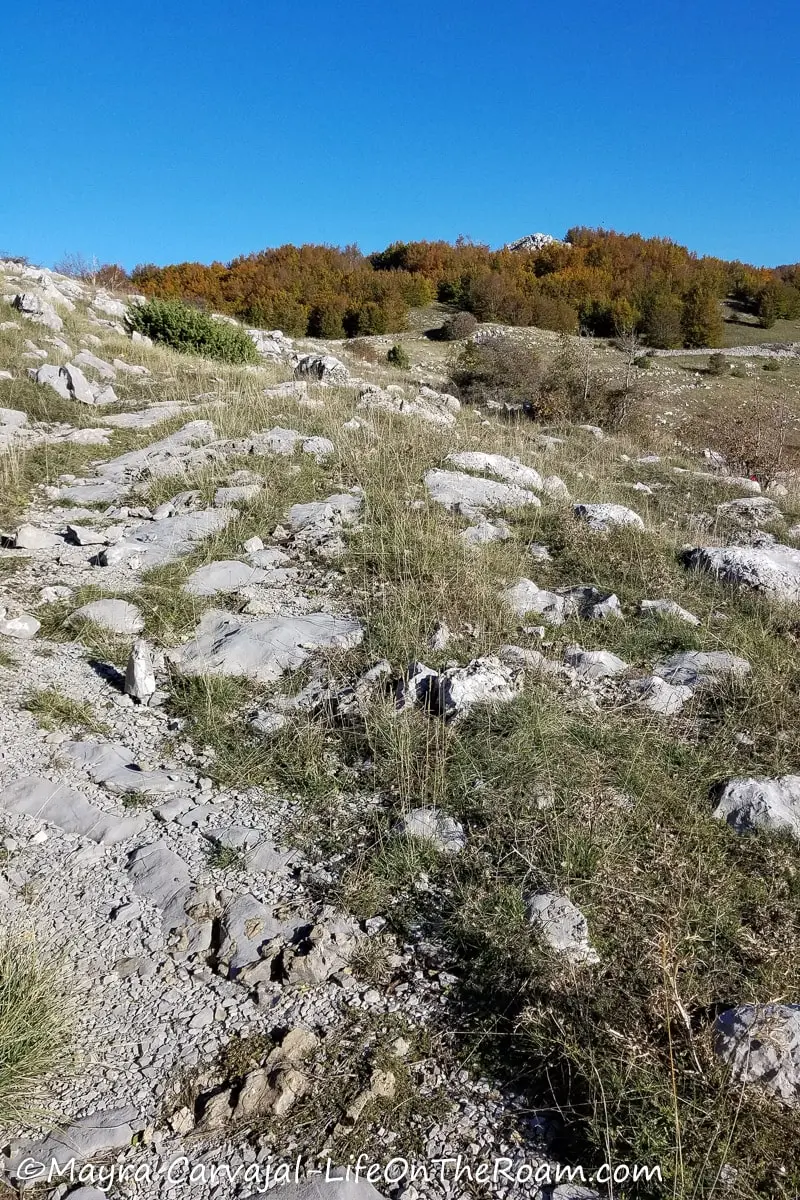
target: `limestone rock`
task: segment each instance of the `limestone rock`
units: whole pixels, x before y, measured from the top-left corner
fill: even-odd
[[[740,1085],[753,1085],[789,1107],[800,1108],[800,1004],[772,1004],[746,1005],[726,1010],[717,1018],[714,1027],[716,1053],[730,1066],[733,1080]]]
[[[261,356],[274,361],[278,361],[290,358],[293,353],[293,345],[292,340],[279,330],[266,331],[249,328],[245,330]]]
[[[222,915],[220,930],[220,942],[218,960],[228,977],[235,978],[247,969],[263,963],[269,972],[270,956],[265,960],[262,956],[271,943],[284,938],[293,931],[293,926],[275,917],[271,910],[251,895],[245,894],[230,901]],[[265,979],[271,978],[268,972]]]
[[[66,741],[60,745],[59,752],[86,771],[90,778],[106,787],[108,791],[122,795],[133,793],[166,794],[187,790],[191,782],[177,773],[163,770],[145,770],[137,763],[134,755],[124,746],[118,743],[102,743],[91,740],[80,741]]]
[[[763,592],[779,600],[794,602],[800,601],[800,550],[777,543],[767,547],[744,546],[698,547],[686,549],[680,557],[687,568],[709,572],[726,582],[750,590]]]
[[[781,511],[771,498],[764,496],[752,496],[732,500],[716,505],[717,520],[726,521],[744,528],[758,527],[781,519],[782,515]]]
[[[70,623],[91,622],[112,633],[128,635],[140,634],[144,627],[144,621],[139,611],[132,603],[119,599],[103,599],[88,603],[71,614]]]
[[[12,300],[12,307],[29,319],[56,332],[60,332],[63,328],[63,322],[51,304],[41,298],[34,293],[19,293]]]
[[[107,812],[90,803],[82,794],[62,784],[57,784],[38,776],[26,776],[16,781],[0,792],[0,810],[19,814],[23,813],[54,825],[70,835],[85,837],[101,844],[110,846],[127,839],[140,831],[145,823],[141,815],[122,817],[112,812]]]
[[[640,601],[639,607],[640,615],[651,617],[671,617],[699,627],[700,621],[694,614],[683,608],[674,600],[662,598],[661,599],[651,600],[644,599]]]
[[[750,663],[725,651],[678,651],[653,667],[653,673],[670,683],[694,688],[713,684],[729,678],[742,679],[750,673]]]
[[[350,374],[343,362],[331,355],[308,354],[299,358],[294,369],[295,379],[309,379],[324,383],[342,385],[348,384],[350,378]]]
[[[0,606],[0,635],[24,641],[31,640],[37,636],[42,624],[33,616],[24,612],[18,612],[13,616],[4,608]]]
[[[604,650],[592,651],[583,650],[580,646],[572,644],[566,648],[564,654],[564,660],[566,664],[574,668],[579,677],[592,681],[614,677],[627,671],[630,667],[622,659],[610,652]]]
[[[55,534],[31,524],[26,523],[19,526],[15,534],[14,544],[15,548],[28,550],[51,549],[62,545],[62,540]]]
[[[61,367],[50,364],[45,364],[33,372],[33,377],[37,383],[50,386],[65,400],[90,405],[95,405],[95,394],[85,377],[77,366],[69,363]]]
[[[394,832],[397,836],[412,837],[431,843],[440,851],[448,855],[459,853],[466,845],[467,840],[463,827],[458,821],[437,809],[426,807],[410,809],[395,825]]]
[[[458,536],[465,545],[472,548],[496,541],[504,541],[511,537],[511,530],[507,523],[500,518],[496,518],[492,521],[482,520],[477,524],[462,531]]]
[[[333,1168],[330,1172],[330,1178],[308,1180],[304,1182],[282,1186],[275,1190],[276,1200],[384,1200],[384,1196],[376,1190],[374,1186],[365,1179],[354,1176],[346,1178],[346,1167],[341,1169]]]
[[[590,965],[599,962],[599,957],[590,942],[586,917],[570,900],[563,896],[551,893],[539,893],[530,897],[526,904],[526,914],[530,924],[549,947],[572,965]]]
[[[552,591],[540,588],[531,579],[521,578],[517,583],[503,593],[503,599],[519,617],[534,612],[552,625],[562,625],[568,618],[577,617],[587,620],[594,620],[610,618],[622,619],[621,607],[616,594],[603,592],[591,586],[579,586]]]
[[[264,582],[267,578],[267,573],[257,567],[233,560],[214,562],[198,568],[187,578],[183,586],[184,590],[191,595],[200,596],[211,596],[221,593],[233,593],[244,587],[250,586]]]
[[[534,469],[525,465],[514,459],[498,454],[473,451],[464,451],[448,455],[447,462],[464,471],[485,473],[495,476],[503,481],[536,491],[543,490],[543,481],[541,475]]]
[[[430,498],[452,512],[456,512],[472,518],[484,516],[486,511],[513,509],[529,506],[539,507],[541,503],[535,493],[518,485],[499,482],[458,472],[432,469],[425,476],[425,484]]]
[[[66,1166],[72,1160],[82,1163],[128,1147],[136,1131],[142,1127],[136,1109],[126,1106],[92,1113],[73,1122],[63,1129],[51,1132],[39,1141],[17,1144],[11,1148],[11,1173],[14,1178],[25,1159],[42,1164],[43,1178],[47,1177],[45,1172],[53,1170],[56,1180],[61,1173],[57,1168]]]
[[[437,393],[427,388],[422,388],[416,397],[408,397],[401,388],[382,389],[374,385],[369,385],[361,390],[357,409],[383,411],[402,417],[416,418],[431,424],[452,427],[455,423],[455,414],[460,406],[458,401],[453,397]]]
[[[152,656],[148,643],[142,639],[138,639],[134,644],[126,668],[124,683],[124,692],[140,703],[147,703],[156,690],[156,681]]]
[[[218,508],[184,513],[155,522],[144,522],[127,533],[124,539],[102,550],[98,557],[101,565],[108,566],[126,562],[149,567],[174,561],[190,550],[194,544],[222,530],[237,515],[233,508]]]
[[[644,529],[644,523],[638,513],[623,505],[610,503],[597,503],[593,504],[579,503],[574,506],[574,513],[577,518],[584,521],[593,530],[597,532],[607,532],[614,528],[625,527]]]
[[[712,815],[717,819],[726,821],[735,831],[741,834],[763,829],[790,834],[800,839],[800,776],[789,775],[775,778],[761,777],[743,777],[731,779],[715,788],[714,795],[717,803]]]
[[[171,658],[183,673],[190,675],[202,674],[243,676],[262,683],[272,682],[288,670],[293,670],[302,665],[315,648],[349,649],[361,643],[364,631],[359,622],[351,618],[333,616],[327,613],[314,613],[298,617],[275,617],[246,622],[231,614],[218,610],[211,610],[203,616],[194,639],[170,653]]]
[[[693,696],[692,688],[684,685],[673,685],[657,675],[653,675],[631,681],[627,687],[632,698],[659,715],[669,716],[677,714]]]
[[[496,656],[485,656],[472,661],[464,667],[450,668],[432,677],[426,701],[432,711],[448,719],[465,714],[476,705],[507,703],[519,694],[523,683],[522,673],[504,664]]]
[[[85,367],[93,370],[104,379],[112,380],[116,378],[116,371],[112,365],[87,350],[83,349],[75,356],[74,361],[77,366],[81,368]]]

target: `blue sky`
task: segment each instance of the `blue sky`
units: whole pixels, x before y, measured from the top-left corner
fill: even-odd
[[[769,264],[800,260],[800,125],[798,121],[800,8],[795,0],[672,0],[540,3],[535,0],[219,0],[28,0],[3,6],[3,107],[0,135],[0,248],[48,265],[68,251],[124,263],[222,259],[282,242],[356,243],[370,251],[397,239],[454,238],[460,233],[494,246],[536,229],[561,235],[573,223],[670,236],[701,252]]]

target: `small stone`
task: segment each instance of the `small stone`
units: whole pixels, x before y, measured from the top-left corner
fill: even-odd
[[[599,957],[589,941],[588,924],[583,913],[566,897],[551,893],[538,893],[527,900],[526,909],[528,920],[549,947],[573,964],[593,964],[599,962]]]
[[[156,691],[156,681],[151,651],[147,642],[140,638],[134,643],[125,672],[124,689],[125,693],[141,703],[147,703]]]
[[[466,845],[466,836],[462,825],[452,817],[433,808],[415,808],[404,814],[394,827],[394,834],[408,838],[415,838],[432,843],[437,849],[446,854],[458,854]]]

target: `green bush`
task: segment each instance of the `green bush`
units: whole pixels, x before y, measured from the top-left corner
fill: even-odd
[[[721,376],[728,373],[729,369],[728,363],[724,355],[720,351],[709,355],[708,365],[707,369],[709,374],[716,376]]]
[[[778,372],[781,368],[781,362],[776,358],[770,358],[762,366],[763,371]]]
[[[189,306],[180,301],[154,298],[143,304],[130,305],[125,319],[129,328],[181,352],[194,354],[234,364],[256,362],[259,356],[254,344],[242,327],[214,319],[211,315]]]
[[[387,361],[392,365],[400,369],[405,370],[410,369],[410,359],[405,349],[400,344],[395,344],[389,350],[387,354]]]

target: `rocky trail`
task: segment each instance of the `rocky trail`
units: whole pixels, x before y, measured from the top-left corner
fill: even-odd
[[[488,973],[499,920],[525,941],[526,980],[541,971],[547,995],[582,996],[612,984],[615,939],[638,928],[617,852],[624,842],[652,909],[638,957],[664,956],[672,899],[653,882],[664,845],[685,837],[715,877],[762,838],[774,872],[772,891],[724,927],[745,972],[723,970],[695,987],[676,970],[669,1019],[681,1024],[709,1092],[735,1082],[760,1103],[800,1108],[800,997],[788,954],[797,930],[772,925],[800,838],[800,780],[794,735],[784,737],[798,678],[792,606],[800,600],[800,502],[793,479],[761,496],[758,485],[678,454],[640,452],[590,427],[543,431],[463,406],[427,369],[409,377],[344,361],[347,351],[250,330],[263,361],[238,371],[188,360],[125,333],[125,302],[61,276],[3,263],[1,451],[6,492],[27,488],[0,548],[0,896],[5,930],[34,943],[62,994],[67,1059],[48,1077],[43,1110],[3,1128],[3,1181],[10,1194],[25,1183],[25,1162],[67,1158],[118,1170],[112,1194],[170,1199],[186,1193],[183,1160],[198,1167],[192,1195],[255,1196],[268,1166],[352,1158],[508,1162],[500,1181],[377,1179],[382,1196],[540,1196],[546,1200],[629,1194],[598,1184],[547,1183],[546,1172],[562,1159],[570,1114],[532,1100],[523,1074],[494,1068],[475,1046],[490,1036],[463,992],[485,970],[487,995],[505,1003],[508,980]],[[485,794],[506,784],[487,750],[513,711],[529,711],[527,807],[512,835]],[[658,828],[639,766],[649,740],[689,781]],[[571,833],[554,832],[562,793],[571,796],[561,822],[609,831],[576,868]],[[374,1197],[366,1182],[291,1184],[282,1195]],[[88,1200],[99,1175],[38,1184],[42,1194]],[[579,775],[623,734],[631,738],[601,781]],[[584,741],[571,777],[553,763],[577,730]],[[785,689],[765,714],[764,676],[774,669]],[[762,975],[745,988],[747,956],[759,937]],[[676,949],[699,909],[675,917]],[[560,848],[534,863],[528,838]],[[531,1030],[533,1000],[510,1021]],[[455,784],[445,754],[462,755]],[[674,809],[691,814],[679,835]]]

